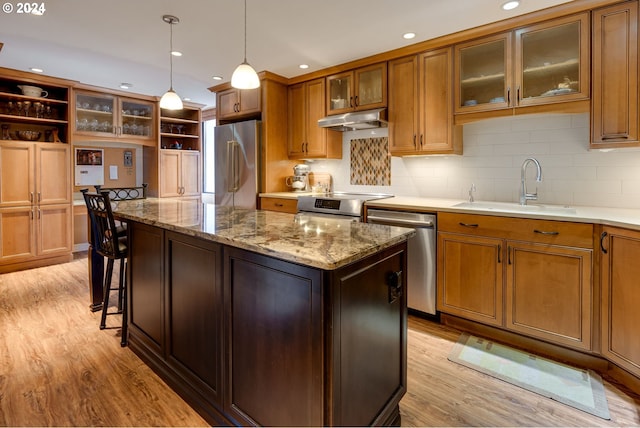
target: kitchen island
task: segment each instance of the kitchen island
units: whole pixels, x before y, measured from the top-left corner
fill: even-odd
[[[406,240],[415,232],[411,229],[365,224],[346,220],[254,210],[236,209],[205,204],[195,200],[148,199],[118,202],[114,207],[115,214],[128,222],[130,249],[128,275],[129,347],[213,425],[327,426],[366,425],[389,425],[399,423],[399,402],[406,390]]]

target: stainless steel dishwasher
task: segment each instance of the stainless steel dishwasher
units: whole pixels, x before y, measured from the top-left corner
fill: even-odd
[[[408,308],[436,316],[436,215],[422,213],[373,209],[367,209],[367,223],[416,228],[416,235],[408,240],[407,292]]]

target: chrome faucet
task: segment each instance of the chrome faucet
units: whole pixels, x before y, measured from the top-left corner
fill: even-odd
[[[473,194],[476,190],[476,187],[474,183],[472,183],[468,193],[469,195],[469,202],[472,203],[474,202],[474,198]]]
[[[526,158],[522,165],[521,172],[520,202],[520,205],[526,205],[528,200],[537,200],[537,187],[536,192],[532,193],[527,193],[526,186],[526,170],[529,163],[535,163],[537,170],[536,182],[542,182],[542,171],[540,163],[534,158]]]

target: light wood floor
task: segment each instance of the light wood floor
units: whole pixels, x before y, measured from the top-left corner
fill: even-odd
[[[202,426],[207,424],[152,372],[127,348],[119,347],[118,317],[110,317],[110,329],[98,330],[99,314],[89,312],[86,258],[66,264],[0,275],[0,426]],[[545,398],[448,361],[447,356],[460,332],[411,316],[409,324],[408,351],[408,391],[401,403],[402,426],[640,426],[640,397],[608,379],[604,380],[612,421],[607,421]]]

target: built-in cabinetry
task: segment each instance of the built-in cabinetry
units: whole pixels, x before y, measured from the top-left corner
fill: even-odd
[[[590,50],[589,35],[590,24],[588,12],[576,15],[564,17],[464,43],[455,46],[455,114],[489,111],[588,99],[590,91]]]
[[[437,306],[439,311],[579,350],[592,350],[592,293],[593,225],[589,224],[466,214],[438,213],[438,289]]]
[[[138,143],[143,145],[156,146],[157,136],[156,103],[152,98],[147,99],[128,97],[98,90],[75,89],[74,94],[74,101],[72,107],[75,119],[73,131],[76,140],[96,140],[100,141],[115,140]]]
[[[638,48],[638,2],[630,1],[606,8],[593,11],[592,79],[593,83],[591,117],[591,148],[623,147],[631,145],[636,146],[640,144],[638,131],[639,123]]]
[[[638,281],[640,277],[640,232],[612,227],[605,227],[601,239],[601,265],[602,283],[601,310],[602,354],[609,360],[638,377],[640,373],[640,343],[637,339],[640,328],[640,289]]]
[[[399,244],[339,269],[328,271],[285,261],[241,249],[130,221],[129,294],[129,347],[213,425],[308,426],[357,426],[398,424],[398,403],[406,390],[406,275],[406,243]],[[375,326],[374,330],[362,326]]]
[[[423,154],[462,154],[462,127],[453,125],[452,86],[452,48],[445,48],[389,62],[389,105],[388,109],[390,153],[397,156]]]
[[[0,149],[0,272],[28,267],[30,263],[37,265],[47,261],[54,263],[69,261],[72,248],[71,162],[68,144],[56,143],[43,143],[20,141],[1,141]]]
[[[183,109],[179,110],[174,110],[160,109],[160,149],[194,150],[201,151],[201,134],[202,126],[201,111],[202,105],[197,105],[183,103]]]
[[[216,99],[217,117],[218,121],[233,120],[240,118],[249,117],[256,115],[260,115],[261,111],[261,88],[242,90],[234,88],[230,88],[216,93]]]
[[[328,115],[345,113],[351,111],[363,110],[386,107],[387,101],[387,62],[381,63],[329,76],[326,79],[327,88],[326,97],[327,113]]]
[[[342,158],[342,134],[336,131],[332,131],[318,127],[318,120],[326,116],[325,95],[325,78],[320,78],[294,85],[288,87],[288,154],[291,159]]]
[[[159,197],[199,196],[201,191],[201,182],[202,172],[200,151],[191,150],[175,150],[167,149],[165,150],[160,150],[159,169],[159,177],[160,187]]]
[[[74,82],[0,68],[0,272],[4,272],[69,261],[71,257],[72,245],[71,163],[68,114],[70,91]]]

